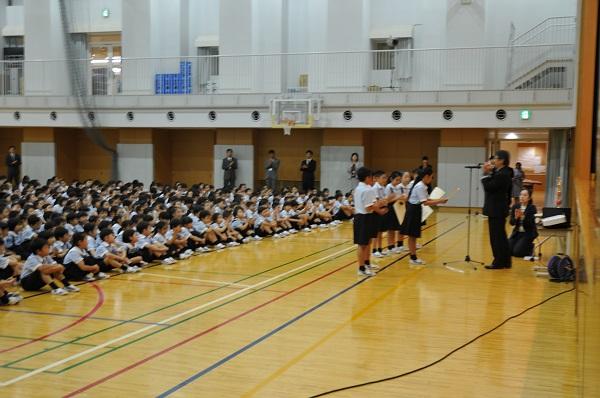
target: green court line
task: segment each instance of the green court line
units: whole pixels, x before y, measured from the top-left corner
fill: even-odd
[[[93,347],[97,345],[85,343],[76,343],[78,342],[71,343],[63,341],[44,339],[38,341],[41,342],[55,343],[64,344],[68,344],[82,346],[83,346]],[[14,339],[19,340],[36,340],[34,339],[21,336],[4,335],[0,335],[0,338]]]
[[[137,338],[121,345],[81,361],[73,364],[58,371],[49,373],[61,374],[67,371],[120,349],[152,336],[159,333],[193,319],[231,303],[258,292],[261,290],[277,284],[299,275],[339,258],[349,254],[355,254],[352,252],[348,252],[327,260],[325,260],[309,268],[300,271],[256,290],[251,291],[241,296],[232,299],[223,303],[181,320],[143,336]]]
[[[104,328],[83,336],[81,336],[52,348],[49,350],[40,351],[10,362],[0,365],[0,368],[6,368],[26,360],[45,353],[49,351],[55,350],[64,346],[93,336],[115,328],[128,323],[133,320],[137,320],[161,311],[184,303],[225,288],[229,285],[224,285],[187,298],[143,314],[125,321]],[[287,262],[230,283],[232,284],[236,284],[271,271],[315,255],[335,248],[350,242],[346,241],[340,243]]]

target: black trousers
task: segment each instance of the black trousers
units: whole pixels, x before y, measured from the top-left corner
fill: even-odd
[[[314,179],[303,179],[302,184],[303,192],[307,192],[314,189],[315,182]]]
[[[508,239],[506,232],[506,217],[489,217],[488,222],[490,241],[494,258],[492,265],[505,266],[511,266],[511,257]]]
[[[534,249],[534,245],[533,243],[534,239],[522,232],[519,232],[512,235],[509,239],[509,245],[512,256],[517,257],[522,257],[529,256],[533,255]]]
[[[18,187],[18,186],[20,182],[20,173],[19,169],[13,169],[9,168],[8,170],[7,177],[8,178],[7,182],[13,183],[13,187]]]
[[[235,188],[235,182],[236,178],[234,174],[233,176],[225,176],[224,179],[224,190],[231,191]]]

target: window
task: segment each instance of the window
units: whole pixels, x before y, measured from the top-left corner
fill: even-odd
[[[404,52],[390,51],[392,50],[413,49],[413,43],[412,38],[408,38],[382,39],[373,39],[371,45],[372,50],[377,51],[373,53],[373,59],[372,61],[374,70],[392,70],[398,68],[397,62],[397,58],[408,58],[408,54]]]
[[[24,46],[24,37],[22,36],[5,36],[4,38],[5,42],[4,44],[5,48],[23,48]]]
[[[219,55],[219,47],[215,46],[210,46],[208,47],[198,47],[198,56],[204,56],[208,57],[201,62],[206,69],[206,73],[210,76],[219,76],[219,64],[217,56]]]

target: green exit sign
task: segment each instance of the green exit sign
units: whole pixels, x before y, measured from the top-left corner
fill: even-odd
[[[520,115],[521,120],[529,120],[531,116],[531,112],[528,110],[521,110]]]
[[[108,8],[104,8],[101,13],[102,17],[107,18],[110,16],[110,9]]]

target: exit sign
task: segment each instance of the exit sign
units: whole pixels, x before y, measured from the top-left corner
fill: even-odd
[[[520,112],[520,116],[521,120],[529,120],[531,116],[531,112],[528,110],[523,110]]]

